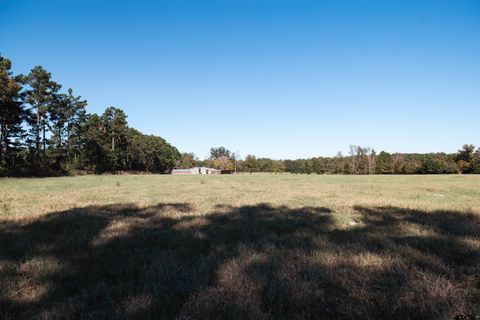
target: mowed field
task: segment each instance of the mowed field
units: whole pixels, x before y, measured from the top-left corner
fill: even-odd
[[[179,176],[157,175],[93,176],[36,179],[0,179],[0,319],[112,319],[134,318],[175,319],[449,319],[460,314],[480,314],[480,176],[342,176],[249,174],[234,176]]]

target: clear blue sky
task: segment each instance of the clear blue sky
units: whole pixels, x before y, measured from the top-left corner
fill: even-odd
[[[109,104],[123,108],[129,116],[129,124],[144,132],[162,136],[181,150],[193,152],[202,159],[212,146],[224,146],[245,156],[249,153],[276,158],[291,158],[332,155],[339,151],[346,152],[350,143],[394,152],[453,152],[464,143],[480,144],[480,1],[404,0],[360,0],[304,1],[300,0],[176,1],[76,1],[0,0],[0,52],[14,62],[14,72],[25,73],[36,65],[42,65],[66,88],[70,87],[89,101],[88,112],[102,112]]]

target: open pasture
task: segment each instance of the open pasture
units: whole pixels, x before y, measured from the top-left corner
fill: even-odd
[[[232,176],[178,176],[156,175],[94,176],[35,179],[0,179],[0,319],[136,318],[187,319],[296,319],[313,318],[414,319],[450,319],[457,314],[480,314],[480,176],[340,176],[255,174]]]

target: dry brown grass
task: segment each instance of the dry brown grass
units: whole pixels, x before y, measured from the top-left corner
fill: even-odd
[[[419,197],[404,190],[405,177],[374,178],[342,177],[279,177],[254,176],[206,179],[205,185],[195,178],[169,180],[158,189],[174,200],[151,204],[144,189],[151,177],[146,178],[146,183],[131,183],[129,190],[123,190],[123,201],[117,201],[116,178],[122,187],[135,177],[101,177],[109,183],[113,204],[57,203],[72,209],[50,210],[51,197],[59,199],[71,192],[68,187],[47,188],[44,195],[45,203],[38,206],[38,213],[28,198],[22,203],[5,202],[5,198],[23,198],[39,185],[7,190],[2,202],[10,207],[0,220],[0,319],[152,318],[163,319],[305,319],[309,318],[382,319],[449,319],[458,314],[480,314],[480,222],[478,199],[461,201],[479,192],[469,184],[479,180],[466,180],[461,185],[459,177],[413,178],[410,185]],[[103,185],[81,189],[85,177],[53,181],[80,185],[75,197],[98,196],[95,191],[108,189]],[[52,180],[10,180],[1,186],[31,183],[49,185]],[[450,200],[431,200],[427,195],[433,192]],[[191,193],[186,195],[178,190],[167,191],[173,185]],[[139,200],[134,203],[125,203],[135,192]],[[266,193],[270,193],[270,204],[257,202],[264,199]],[[197,192],[212,199],[207,204]],[[380,199],[396,193],[398,198]],[[231,188],[238,190],[237,196],[231,195]],[[104,201],[102,195],[94,201]],[[399,178],[397,186],[391,184]],[[192,201],[177,201],[188,198]]]

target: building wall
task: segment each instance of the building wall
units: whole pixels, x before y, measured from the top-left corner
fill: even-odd
[[[191,168],[189,169],[173,169],[172,172],[173,175],[192,175],[199,174],[199,168]]]

